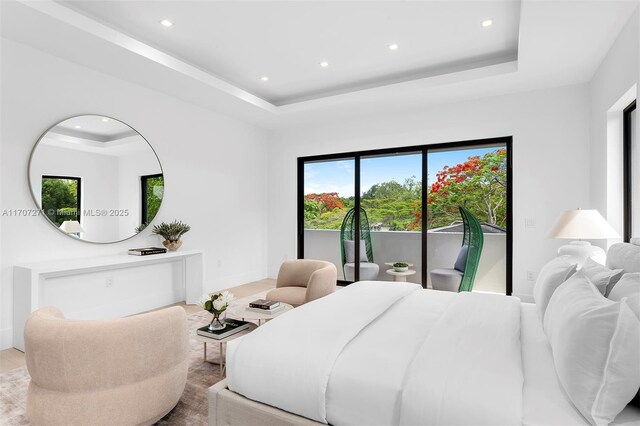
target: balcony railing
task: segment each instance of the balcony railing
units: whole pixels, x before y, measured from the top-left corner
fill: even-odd
[[[378,280],[392,281],[393,277],[385,273],[390,267],[384,264],[388,262],[403,261],[414,264],[412,268],[418,272],[414,275],[407,277],[408,281],[420,284],[422,263],[421,258],[421,232],[391,231],[371,231],[371,236],[374,259],[380,268]],[[494,292],[504,294],[506,286],[506,234],[497,234],[485,233],[484,245],[474,285],[474,291]],[[340,245],[340,232],[336,230],[319,230],[305,229],[304,234],[305,258],[326,260],[336,264],[339,279],[344,279],[342,269]],[[427,234],[427,268],[428,274],[432,269],[443,268],[452,268],[458,255],[462,241],[463,233],[455,232],[429,232]],[[426,284],[431,287],[430,277]]]

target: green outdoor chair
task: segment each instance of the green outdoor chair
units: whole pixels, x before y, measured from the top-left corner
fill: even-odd
[[[346,281],[354,281],[355,277],[355,249],[354,245],[355,217],[355,207],[348,211],[343,220],[341,227],[340,240],[341,254],[344,277]],[[379,266],[374,262],[369,223],[365,208],[360,208],[360,274],[359,278],[361,281],[372,280],[376,280],[379,272]]]
[[[470,211],[463,207],[458,207],[462,217],[464,228],[464,233],[462,245],[455,263],[454,268],[433,269],[430,274],[433,289],[438,290],[459,292],[466,291],[472,291],[482,251],[484,240],[483,230],[480,223],[477,219]]]

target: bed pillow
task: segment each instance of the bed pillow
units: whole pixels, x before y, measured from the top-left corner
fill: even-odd
[[[463,245],[460,250],[454,266],[454,267],[457,271],[464,272],[465,270],[468,252],[469,246],[467,245]]]
[[[609,300],[620,301],[626,298],[625,301],[638,318],[640,321],[640,273],[628,273],[623,275],[613,288],[609,294]],[[630,404],[640,407],[640,387],[639,390],[635,397]]]
[[[586,276],[583,272],[579,271],[557,289],[551,298],[544,319],[544,329],[551,347],[556,370],[560,383],[575,406],[589,422],[595,425],[610,424],[634,397],[640,385],[640,322],[625,302],[618,302],[606,299]]]
[[[346,263],[355,263],[355,249],[353,240],[345,240],[344,243],[345,255],[346,259]],[[366,245],[365,240],[360,240],[360,262],[368,262],[367,252],[366,251]]]
[[[594,284],[603,295],[607,296],[614,285],[618,282],[624,271],[621,269],[610,269],[598,263],[591,258],[587,258],[580,270],[584,273],[589,280]]]
[[[626,297],[626,302],[639,319],[640,321],[640,273],[628,273],[623,275],[610,292],[608,297],[610,300],[619,301]]]
[[[576,272],[576,264],[568,262],[568,256],[561,256],[553,259],[542,268],[535,283],[533,291],[533,295],[539,317],[543,321],[546,308],[555,290],[571,276]]]

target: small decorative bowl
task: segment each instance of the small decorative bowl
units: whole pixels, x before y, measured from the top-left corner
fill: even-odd
[[[393,269],[397,272],[404,272],[408,271],[408,266],[402,267],[398,267],[394,266]]]

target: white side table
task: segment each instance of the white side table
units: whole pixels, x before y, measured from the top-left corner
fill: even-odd
[[[246,329],[222,339],[216,339],[200,335],[195,331],[192,336],[198,341],[203,342],[204,346],[204,360],[210,363],[220,365],[220,373],[223,377],[226,366],[225,348],[224,344],[231,340],[249,333],[257,328],[256,324],[250,322],[248,330]],[[207,343],[212,344],[219,344],[219,355],[218,359],[212,360],[207,359]]]
[[[409,270],[402,272],[398,272],[393,269],[389,269],[385,272],[388,274],[394,276],[394,280],[397,282],[405,282],[407,281],[407,277],[415,274],[417,272],[414,270]]]

